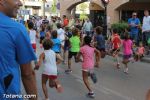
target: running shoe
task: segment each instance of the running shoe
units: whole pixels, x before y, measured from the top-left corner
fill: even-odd
[[[129,74],[128,69],[129,68],[125,68],[124,72],[125,74]]]
[[[91,98],[95,98],[95,96],[94,92],[90,92],[86,95]]]
[[[65,69],[65,73],[69,74],[73,72],[72,71],[71,69],[67,69],[66,71]]]

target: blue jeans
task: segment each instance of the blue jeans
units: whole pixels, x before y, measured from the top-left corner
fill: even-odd
[[[138,43],[138,34],[135,34],[131,33],[130,35],[131,39],[135,41],[137,45]]]

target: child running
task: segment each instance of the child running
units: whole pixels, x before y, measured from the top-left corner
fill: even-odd
[[[80,37],[78,35],[78,29],[77,28],[73,28],[72,31],[72,35],[73,35],[69,40],[69,45],[70,49],[69,47],[68,61],[68,68],[65,72],[69,74],[70,73],[72,72],[71,65],[71,58],[74,56],[76,62],[76,58],[77,54],[80,50]]]
[[[53,31],[52,32],[52,37],[53,45],[52,49],[55,53],[59,54],[61,51],[61,40],[57,38],[57,34],[58,35],[56,30],[55,30]]]
[[[65,27],[65,37],[64,50],[63,54],[64,64],[66,64],[66,53],[68,52],[69,48],[69,40],[72,36],[72,34],[69,30],[69,27]]]
[[[48,97],[48,90],[46,86],[47,81],[49,80],[49,85],[52,89],[54,87],[56,88],[58,92],[62,92],[62,87],[57,78],[57,67],[56,63],[59,64],[63,60],[60,56],[60,55],[57,54],[52,50],[51,49],[53,45],[53,42],[49,39],[45,39],[44,41],[43,39],[43,44],[44,52],[40,54],[39,61],[36,67],[34,68],[37,69],[42,65],[43,62],[43,67],[44,67],[42,75],[42,86],[43,92],[45,96],[45,100],[49,100]],[[57,62],[56,62],[56,58],[57,58]]]
[[[138,49],[137,47],[136,58],[137,58],[136,61],[140,61],[142,57],[144,57],[145,48],[144,47],[142,43],[142,41],[139,45]]]
[[[112,39],[112,53],[114,54],[112,54],[115,59],[115,61],[117,61],[116,67],[119,69],[120,68],[120,64],[118,55],[120,50],[121,42],[120,36],[118,35],[117,30],[118,29],[113,29],[113,33],[112,37],[111,41]]]
[[[32,46],[34,50],[35,53],[36,51],[36,38],[38,38],[38,34],[34,29],[33,30],[34,26],[33,22],[29,22],[28,25],[29,31],[29,35]]]
[[[96,49],[92,47],[91,46],[91,40],[92,40],[90,36],[85,36],[84,39],[84,44],[81,48],[80,51],[77,56],[77,61],[81,61],[80,58],[81,55],[83,57],[82,68],[82,74],[84,83],[88,90],[89,91],[88,96],[92,98],[94,98],[95,95],[92,89],[91,88],[88,78],[88,76],[91,76],[91,78],[95,84],[97,81],[96,77],[94,73],[94,52],[96,55],[96,64],[98,67],[100,58],[100,52]]]
[[[104,58],[106,54],[105,47],[105,39],[103,35],[102,36],[103,28],[99,26],[97,27],[96,28],[96,35],[94,39],[94,42],[97,44],[95,44],[97,49],[100,51],[102,59],[103,58]]]
[[[124,73],[128,74],[128,65],[127,65],[130,61],[130,59],[132,55],[133,51],[132,53],[132,45],[133,45],[132,41],[129,36],[129,34],[126,34],[124,39],[123,42],[123,62],[122,62],[125,66],[125,68]]]
[[[40,33],[40,48],[42,48],[42,41],[44,40],[45,36],[45,27],[42,23]]]

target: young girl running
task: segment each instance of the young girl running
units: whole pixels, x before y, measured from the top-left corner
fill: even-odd
[[[144,58],[144,55],[145,49],[142,43],[142,41],[139,45],[138,49],[137,47],[136,57],[136,61],[140,61],[143,56]]]
[[[125,66],[125,68],[124,73],[128,74],[128,65],[127,65],[130,61],[130,59],[132,55],[133,51],[132,53],[132,45],[133,45],[132,41],[129,36],[129,34],[127,34],[126,33],[125,38],[123,41],[123,62],[122,62]]]
[[[96,63],[97,67],[99,65],[100,57],[100,52],[96,49],[92,47],[91,47],[90,43],[91,45],[91,39],[92,41],[91,37],[87,36],[85,36],[84,40],[84,44],[81,48],[79,54],[78,52],[77,58],[78,60],[76,61],[81,61],[80,58],[81,55],[83,57],[82,68],[82,74],[84,83],[86,86],[88,90],[89,91],[88,96],[93,98],[95,95],[91,87],[89,82],[88,77],[90,75],[94,83],[98,82],[97,81],[96,77],[94,73],[94,52],[96,55]]]
[[[44,52],[41,54],[40,55],[38,63],[36,67],[34,68],[37,69],[42,65],[43,62],[43,67],[44,67],[42,75],[42,86],[45,97],[45,100],[49,100],[48,97],[48,90],[46,86],[47,81],[49,80],[49,85],[52,89],[54,87],[56,88],[58,92],[62,92],[62,87],[57,78],[57,67],[56,63],[59,64],[63,60],[60,56],[60,55],[57,54],[52,50],[51,49],[53,45],[53,42],[49,39],[45,39],[43,42],[43,44]],[[57,62],[56,62],[56,58],[57,58]]]
[[[117,61],[116,67],[119,69],[120,68],[120,64],[118,55],[120,50],[121,42],[120,36],[118,35],[117,30],[118,29],[113,29],[113,33],[112,37],[111,41],[112,39],[112,50],[113,48],[112,52],[113,54],[112,55],[115,59],[115,61]]]

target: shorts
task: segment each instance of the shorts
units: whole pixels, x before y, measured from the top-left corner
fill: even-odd
[[[44,37],[40,37],[40,42],[41,44],[44,39]]]
[[[105,48],[100,48],[102,49],[96,48],[97,49],[101,52],[106,52]]]
[[[77,57],[78,52],[73,52],[69,51],[68,58],[71,59],[72,57],[73,55],[75,59],[76,55]]]
[[[57,75],[50,75],[42,74],[42,76],[47,77],[51,80],[53,80],[57,79]]]
[[[35,53],[36,51],[36,43],[34,43],[33,42],[32,47],[34,50]]]
[[[130,54],[128,55],[123,55],[123,59],[127,59],[131,58],[132,55]]]
[[[113,49],[111,52],[111,54],[114,54],[119,52],[121,50],[119,49]]]

